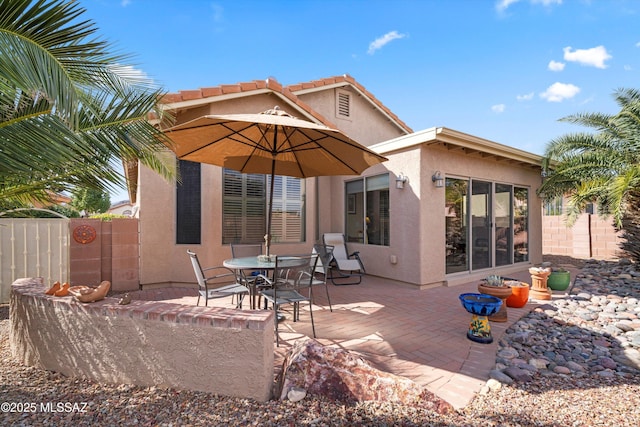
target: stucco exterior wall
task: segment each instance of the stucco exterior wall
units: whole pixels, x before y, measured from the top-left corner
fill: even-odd
[[[438,169],[443,177],[452,176],[515,184],[529,188],[529,264],[541,262],[541,237],[540,201],[534,193],[540,184],[540,171],[532,161],[538,161],[527,153],[515,151],[496,143],[442,128],[434,128],[408,135],[350,86],[296,91],[296,96],[313,110],[321,114],[358,142],[373,148],[390,159],[386,162],[369,168],[361,175],[365,177],[389,173],[390,221],[390,246],[382,246],[348,243],[349,252],[359,251],[369,274],[424,287],[459,283],[486,276],[487,270],[454,275],[445,275],[445,245],[444,188],[436,188],[431,181],[432,174]],[[174,185],[164,183],[142,167],[139,187],[141,230],[141,284],[194,283],[195,279],[186,254],[187,249],[196,250],[204,266],[218,265],[231,256],[230,246],[221,244],[222,171],[216,166],[202,165],[202,245],[175,245],[176,202]],[[345,182],[359,177],[340,176],[306,179],[306,237],[304,242],[293,244],[272,244],[272,252],[279,255],[309,252],[314,242],[321,241],[323,232],[345,232]],[[177,124],[204,114],[255,113],[278,105],[284,110],[303,118],[305,114],[274,93],[267,91],[237,98],[230,92],[206,106],[190,109],[186,100],[177,116]],[[336,115],[336,92],[347,89],[351,94],[351,116],[346,119]],[[401,173],[409,178],[404,189],[396,189],[396,177]],[[489,269],[498,274],[521,269],[522,265]],[[443,148],[450,141],[453,149]]]
[[[138,203],[140,207],[138,214],[140,221],[140,284],[144,286],[159,284],[195,284],[195,277],[186,250],[190,249],[196,252],[204,266],[221,265],[224,260],[231,257],[230,245],[222,245],[222,168],[203,164],[201,169],[202,185],[202,243],[198,245],[176,245],[176,184],[169,183],[141,164],[139,172]],[[313,244],[320,241],[324,232],[336,231],[335,224],[342,224],[342,220],[337,223],[333,220],[334,211],[344,204],[333,191],[333,183],[338,182],[341,195],[343,191],[342,177],[320,177],[306,179],[305,242],[293,244],[272,243],[272,252],[278,254],[297,254],[310,252]],[[191,109],[180,110],[176,118],[176,124],[209,114],[257,113],[277,106],[297,117],[305,118],[271,92],[247,97],[231,98]],[[354,101],[353,111],[357,118],[356,126],[346,123],[336,123],[341,130],[352,136],[343,126],[348,124],[353,132],[363,128],[370,143],[380,141],[372,138],[395,137],[400,133],[392,131],[393,127],[361,99]],[[316,194],[317,182],[323,183],[321,194]],[[335,100],[322,100],[318,102],[331,102],[331,108],[335,108]],[[336,114],[334,109],[327,118],[333,119]],[[168,158],[175,159],[173,153],[167,152]]]
[[[144,286],[166,284],[179,285],[196,283],[192,265],[186,252],[188,248],[197,253],[204,268],[221,264],[226,259],[231,258],[230,244],[222,244],[222,168],[216,166],[203,164],[201,170],[202,189],[201,208],[201,244],[176,244],[176,190],[175,185],[168,183],[146,167],[140,167],[141,180],[145,183],[139,191],[140,208],[139,212],[140,224],[140,284]],[[316,187],[315,178],[306,179],[306,220],[305,229],[306,241],[294,244],[272,242],[272,252],[279,254],[295,254],[310,253],[317,234]]]
[[[380,112],[373,108],[372,104],[365,99],[349,86],[300,94],[296,96],[336,125],[342,131],[361,144],[367,146],[406,134],[389,120],[383,120]],[[336,113],[336,93],[341,90],[351,93],[350,117],[346,118]]]
[[[71,377],[84,377],[103,382],[168,387],[195,390],[266,401],[271,397],[274,368],[273,342],[274,338],[273,311],[248,311],[188,306],[158,302],[133,301],[128,305],[118,305],[118,299],[112,298],[89,304],[78,303],[73,297],[57,297],[44,295],[46,288],[39,279],[21,279],[13,283],[10,306],[10,343],[13,355],[24,364],[58,372]]]
[[[469,178],[516,185],[529,188],[529,260],[526,264],[538,264],[542,262],[541,219],[539,213],[541,209],[541,199],[536,195],[536,191],[541,184],[540,171],[535,169],[525,167],[504,161],[498,161],[490,157],[484,158],[480,156],[466,154],[461,150],[448,150],[438,145],[425,145],[422,154],[424,167],[421,178],[424,186],[423,200],[431,200],[432,206],[427,203],[422,206],[422,224],[426,231],[424,238],[431,244],[422,246],[424,257],[435,262],[423,263],[421,276],[424,282],[428,283],[429,278],[439,278],[449,285],[454,285],[480,279],[489,274],[497,274],[506,275],[510,272],[521,270],[523,266],[518,264],[455,274],[445,275],[445,218],[444,214],[445,198],[445,188],[435,188],[430,178],[435,171],[440,171],[443,177]],[[435,236],[432,230],[437,230]]]
[[[542,262],[541,221],[540,215],[541,201],[536,195],[536,190],[541,183],[539,170],[505,161],[498,161],[491,157],[465,154],[465,150],[449,150],[437,144],[423,144],[383,154],[390,160],[365,170],[363,176],[372,176],[382,173],[390,173],[390,247],[348,243],[349,252],[359,251],[368,273],[422,287],[441,285],[454,285],[484,278],[488,274],[502,274],[522,270],[523,266]],[[435,187],[431,177],[435,171],[440,171],[443,177],[452,176],[462,178],[471,178],[518,185],[529,189],[529,262],[468,272],[446,275],[445,270],[445,189]],[[344,183],[353,177],[334,178],[331,184],[332,194],[331,212],[327,212],[331,219],[331,229],[324,232],[344,230]],[[396,189],[395,178],[401,173],[409,178],[403,189]]]

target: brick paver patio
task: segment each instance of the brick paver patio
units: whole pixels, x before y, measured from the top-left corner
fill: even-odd
[[[534,308],[537,303],[531,302],[521,309],[508,308],[508,322],[491,324],[494,341],[490,344],[478,344],[467,339],[466,335],[471,317],[460,304],[457,296],[466,292],[477,292],[477,281],[453,287],[440,287],[422,290],[377,277],[365,276],[361,285],[329,287],[334,312],[329,311],[324,289],[318,288],[315,293],[314,316],[318,341],[325,345],[339,346],[360,355],[374,366],[382,370],[409,378],[422,385],[457,408],[465,407],[486,382],[494,365],[498,342],[508,327]],[[298,322],[293,323],[289,312],[280,326],[280,348],[274,345],[276,372],[280,371],[283,359],[292,343],[303,336],[311,336],[311,326],[309,314],[304,306]],[[159,300],[190,305],[195,305],[197,298],[196,289],[182,288],[162,288],[131,293],[134,299]],[[527,267],[520,272],[508,276],[531,284]],[[209,305],[232,307],[230,299],[209,301]],[[578,272],[574,268],[572,278]]]

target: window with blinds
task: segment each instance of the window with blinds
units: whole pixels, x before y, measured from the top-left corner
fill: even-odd
[[[268,201],[269,177],[261,174],[242,174],[233,170],[223,169],[223,244],[248,243],[263,243],[266,232]],[[304,219],[305,199],[305,191],[304,180],[292,177],[276,176],[274,182],[274,190],[271,233],[273,242],[287,242],[292,243],[304,241],[305,223]]]

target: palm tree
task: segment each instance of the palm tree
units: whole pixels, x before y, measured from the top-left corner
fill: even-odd
[[[627,211],[640,209],[629,201],[629,194],[640,189],[640,91],[631,89],[620,89],[615,92],[615,99],[621,110],[616,114],[586,113],[564,117],[561,121],[579,124],[594,129],[592,133],[584,132],[565,135],[553,140],[547,145],[543,167],[547,176],[538,192],[548,199],[565,195],[570,199],[567,213],[570,224],[574,221],[587,203],[596,202],[600,213],[612,215],[616,227],[621,229],[623,217]]]
[[[139,161],[168,179],[175,179],[175,165],[161,154],[170,140],[147,120],[151,114],[160,120],[165,120],[157,106],[162,92],[127,63],[129,56],[110,52],[111,44],[94,37],[97,30],[92,21],[81,19],[85,10],[74,0],[0,0],[0,201],[18,203],[40,198],[46,199],[47,191],[68,191],[76,187],[104,190],[125,187],[124,178],[117,168],[120,162]]]

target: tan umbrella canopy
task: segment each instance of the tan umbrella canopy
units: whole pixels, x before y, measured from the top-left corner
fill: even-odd
[[[387,159],[356,142],[340,131],[318,124],[295,118],[277,107],[258,114],[207,115],[170,128],[165,132],[174,142],[173,150],[179,159],[216,165],[245,173],[258,173],[271,175],[266,241],[266,254],[269,256],[274,175],[278,175],[304,178],[320,176],[349,175],[359,175],[369,167]]]

